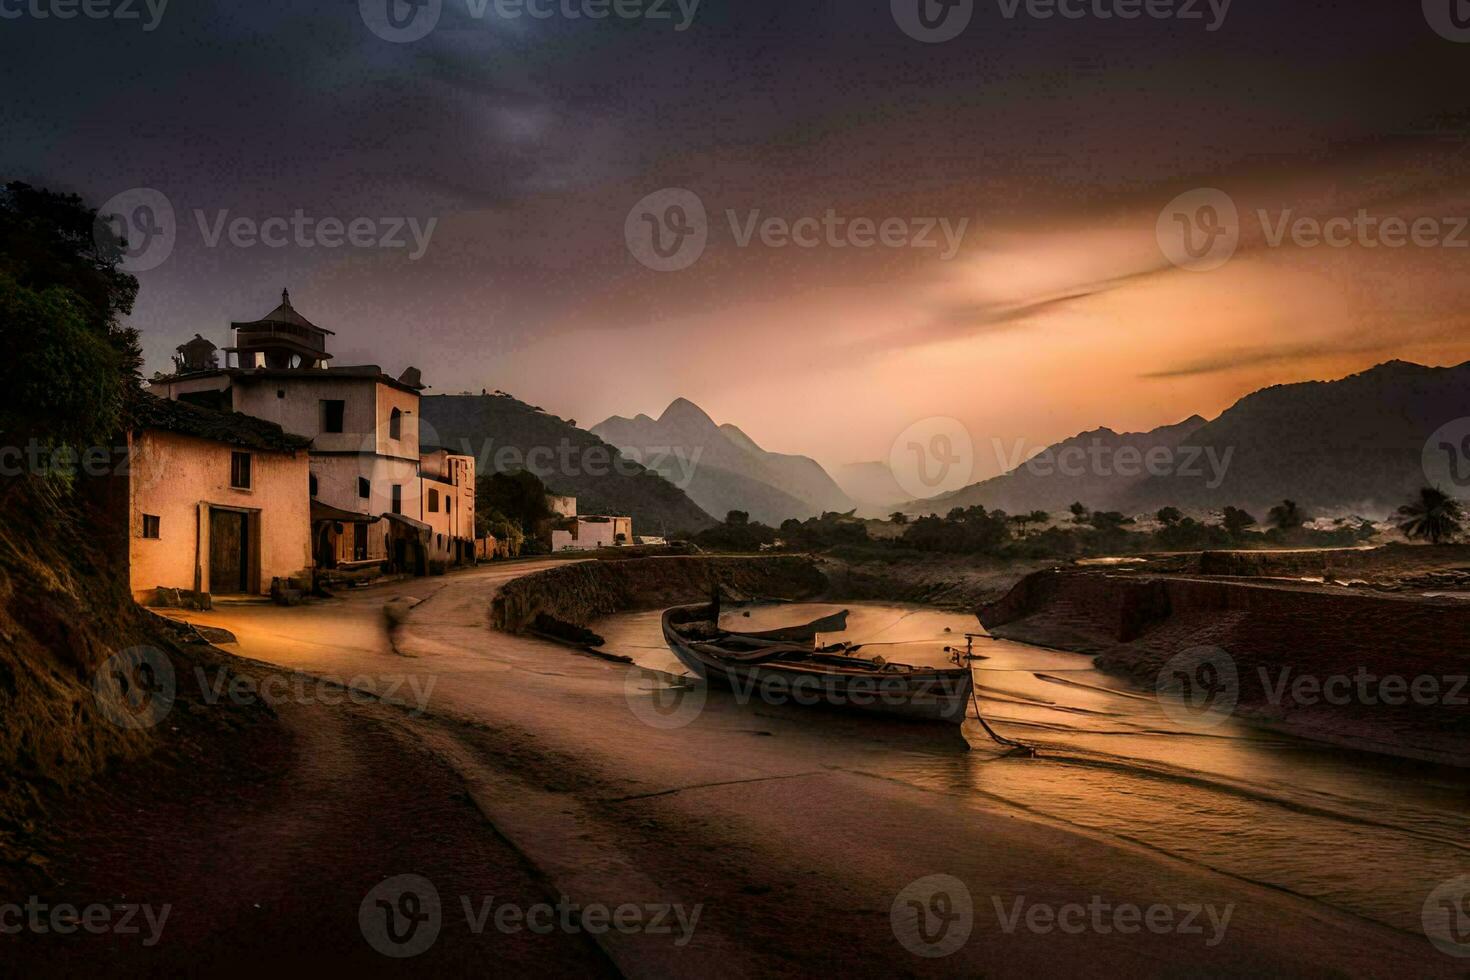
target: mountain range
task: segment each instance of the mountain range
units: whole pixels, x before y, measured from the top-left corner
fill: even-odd
[[[572,423],[502,393],[493,395],[425,395],[421,400],[421,439],[458,452],[476,456],[478,473],[526,468],[537,474],[552,492],[577,496],[579,513],[631,515],[636,536],[703,530],[717,523],[679,488],[631,460],[622,459],[616,449]]]
[[[1170,505],[1193,510],[1214,510],[1230,504],[1258,514],[1286,497],[1319,514],[1389,514],[1429,481],[1423,459],[1427,441],[1441,427],[1464,419],[1470,436],[1470,362],[1445,369],[1394,360],[1343,379],[1278,385],[1246,395],[1213,421],[1198,416],[1144,433],[1120,434],[1104,428],[1082,433],[1055,445],[1004,474],[936,498],[909,502],[898,508],[915,515],[977,505],[1014,512],[1037,509],[1060,513],[1076,500],[1092,509],[1140,513]],[[1446,486],[1450,493],[1466,489]]]
[[[633,418],[614,416],[591,428],[591,432],[684,490],[701,509],[721,519],[732,509],[747,512],[751,519],[775,526],[790,518],[805,519],[829,511],[848,511],[856,505],[817,462],[808,457],[766,451],[734,424],[717,424],[693,402],[679,397],[656,420],[643,413]]]

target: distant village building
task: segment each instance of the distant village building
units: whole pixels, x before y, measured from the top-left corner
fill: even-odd
[[[153,380],[149,389],[159,396],[221,411],[233,411],[271,422],[310,441],[308,497],[311,515],[310,546],[316,568],[350,570],[385,566],[424,575],[432,564],[473,560],[474,459],[440,452],[432,455],[426,475],[419,440],[419,400],[423,386],[417,369],[410,367],[394,378],[375,365],[331,366],[327,338],[335,333],[313,323],[293,308],[285,290],[280,304],[262,319],[233,323],[234,342],[225,348],[226,366],[209,366],[189,352],[181,361],[192,366]]]
[[[270,592],[273,579],[305,578],[311,571],[308,440],[284,432],[279,426],[238,413],[225,413],[145,396],[136,409],[134,429],[129,435],[130,587],[138,602],[153,602],[158,589],[215,594],[261,594]]]
[[[576,497],[548,495],[548,505],[558,517],[551,524],[549,545],[552,552],[574,551],[626,546],[634,543],[631,518],[594,515],[578,515],[576,509]]]

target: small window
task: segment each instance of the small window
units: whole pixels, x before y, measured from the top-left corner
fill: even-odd
[[[451,513],[453,509],[453,499],[450,495],[446,494],[444,499],[445,501],[445,513]]]
[[[391,509],[394,514],[402,514],[402,485],[392,485],[391,490]]]
[[[341,400],[321,400],[322,412],[322,430],[327,433],[343,433],[344,429],[345,401]]]
[[[368,478],[358,477],[358,497],[361,499],[368,499],[371,494],[371,484]]]
[[[284,389],[277,389],[276,394],[277,399],[283,399],[286,397],[286,393]]]
[[[156,539],[160,538],[160,516],[143,514],[142,519],[142,537],[146,539]]]
[[[432,488],[428,490],[427,506],[430,513],[437,513],[439,510],[439,494],[437,490]],[[446,503],[448,499],[446,496]]]
[[[309,474],[309,495],[314,499],[318,494],[318,477],[314,474]]]
[[[402,438],[401,434],[402,428],[402,412],[397,408],[393,408],[390,414],[389,427],[389,438],[397,440]]]
[[[231,488],[246,489],[251,489],[251,454],[244,452],[231,452]]]

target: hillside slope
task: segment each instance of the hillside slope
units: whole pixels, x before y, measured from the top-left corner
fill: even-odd
[[[646,461],[667,478],[686,488],[690,497],[707,511],[721,517],[729,510],[744,510],[755,520],[778,526],[784,519],[817,516],[825,511],[847,511],[855,505],[819,464],[805,456],[767,452],[739,428],[730,424],[718,425],[691,401],[681,398],[672,402],[657,420],[643,414],[631,419],[616,415],[593,427],[594,434]]]
[[[523,468],[532,471],[554,491],[577,496],[579,512],[632,516],[635,534],[655,534],[704,530],[716,521],[670,481],[623,456],[598,437],[559,418],[506,395],[426,395],[421,400],[421,439],[425,445],[434,444],[475,457],[478,474]]]
[[[954,507],[982,506],[1014,513],[1043,509],[1054,514],[1065,512],[1073,502],[1081,501],[1094,510],[1114,510],[1126,504],[1134,487],[1146,478],[1143,463],[1151,453],[1171,455],[1206,423],[1202,417],[1194,416],[1182,422],[1141,433],[1117,433],[1107,427],[1085,432],[1056,444],[1007,473],[947,495],[904,505],[905,513],[944,513]]]
[[[1272,387],[1250,394],[1191,436],[1189,442],[1220,457],[1233,453],[1219,486],[1211,488],[1202,481],[1152,477],[1128,489],[1127,505],[1140,510],[1171,504],[1188,507],[1242,506],[1257,513],[1287,497],[1296,500],[1309,510],[1388,515],[1428,481],[1423,460],[1426,442],[1442,425],[1470,417],[1470,363],[1440,369],[1401,361],[1392,361],[1337,381],[1297,383]],[[1444,490],[1465,498],[1470,488],[1445,486]]]

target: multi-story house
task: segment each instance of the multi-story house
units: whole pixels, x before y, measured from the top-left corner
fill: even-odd
[[[152,381],[151,390],[157,395],[264,419],[310,440],[310,495],[312,511],[312,552],[318,568],[357,568],[388,564],[405,571],[426,572],[432,562],[461,560],[472,550],[438,542],[435,536],[448,534],[438,510],[428,512],[419,440],[419,397],[424,385],[412,366],[394,378],[375,365],[331,366],[327,340],[334,332],[315,325],[293,308],[284,290],[281,304],[260,320],[232,323],[234,343],[224,348],[226,365],[181,371]],[[467,490],[470,500],[467,538],[473,538],[473,459],[442,454],[434,458],[430,479],[436,502],[442,497],[444,480],[463,480],[464,484],[449,483],[458,501]]]

